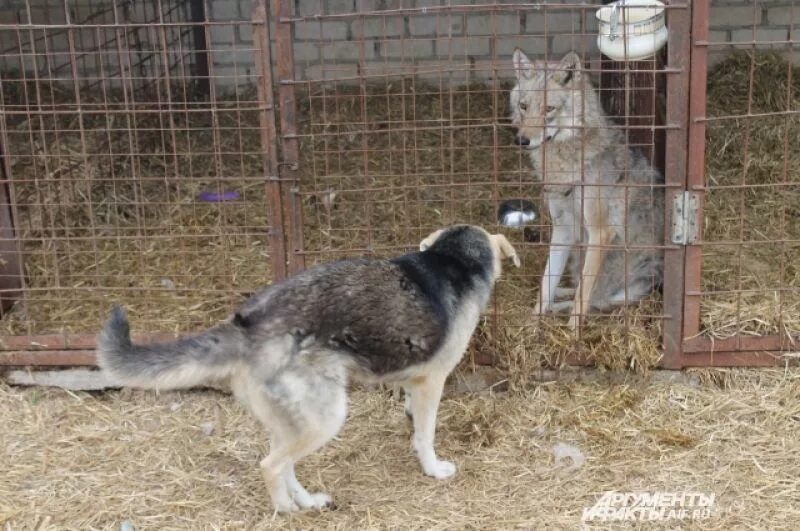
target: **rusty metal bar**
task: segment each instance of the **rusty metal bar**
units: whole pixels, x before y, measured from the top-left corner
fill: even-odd
[[[683,363],[683,368],[742,367],[769,367],[789,365],[797,365],[798,358],[782,356],[780,354],[772,352],[757,352],[721,351],[719,352],[708,352],[688,354],[684,356]]]
[[[770,352],[737,352],[722,351],[698,353],[685,356],[683,363],[684,368],[739,367],[766,367],[783,366],[787,364],[794,365],[798,364],[798,358],[778,354]],[[85,366],[92,367],[96,366],[96,359],[94,350],[57,350],[37,351],[21,350],[23,351],[0,352],[0,367],[28,366],[45,367],[66,367]],[[573,366],[593,366],[593,361],[584,355],[574,354],[566,357],[564,363]],[[477,365],[492,365],[494,360],[481,355],[475,359]]]
[[[0,367],[21,367],[25,366],[46,367],[59,367],[96,366],[96,359],[94,350],[52,350],[42,351],[20,350],[22,351],[0,352]]]
[[[270,0],[272,15],[277,20],[275,33],[276,55],[276,68],[279,85],[278,89],[281,142],[280,176],[284,178],[291,177],[295,178],[295,184],[284,191],[284,204],[288,226],[287,230],[289,273],[293,274],[305,270],[305,259],[302,253],[304,247],[302,202],[298,193],[301,185],[298,171],[299,159],[299,141],[297,137],[297,107],[295,86],[290,82],[295,81],[294,62],[294,24],[288,20],[292,13],[292,3],[288,0]]]
[[[207,98],[210,94],[209,60],[208,47],[203,24],[206,23],[206,17],[205,4],[203,0],[190,0],[190,15],[192,24],[191,27],[193,34],[194,59],[193,72],[196,77],[195,84],[199,93]]]
[[[693,190],[704,185],[705,181],[705,123],[697,119],[704,117],[706,113],[707,81],[707,47],[696,46],[693,41],[691,49],[691,74],[689,92],[689,118],[688,125],[689,133],[688,150],[687,186]],[[700,329],[700,307],[701,297],[687,294],[700,290],[702,271],[702,243],[687,245],[684,275],[685,279],[683,330],[683,337],[692,337],[698,334]],[[692,27],[691,40],[707,40],[709,29],[710,0],[697,0],[692,7]],[[697,218],[702,227],[703,194],[701,194],[699,209]]]
[[[11,308],[15,301],[19,299],[22,294],[23,282],[23,263],[20,243],[16,236],[14,224],[13,197],[11,169],[7,154],[6,125],[5,116],[0,115],[0,318]],[[0,89],[3,83],[0,79]]]
[[[405,7],[381,9],[364,9],[354,13],[315,14],[306,16],[282,16],[277,22],[320,21],[352,18],[356,16],[365,17],[381,17],[409,15],[419,15],[466,14],[472,12],[495,12],[529,10],[535,11],[542,16],[548,11],[564,10],[581,11],[585,10],[592,11],[597,9],[596,5],[588,3],[577,3],[573,2],[536,4],[519,2],[498,4],[493,3],[457,4],[449,2],[443,6]],[[688,4],[676,4],[664,5],[665,11],[682,10],[689,8]]]
[[[684,343],[684,352],[688,354],[721,351],[781,351],[796,348],[800,350],[800,344],[789,337],[776,335],[754,336],[737,336],[721,339],[702,336],[686,339]]]
[[[13,336],[0,339],[0,352],[22,350],[71,350],[94,349],[96,345],[96,335],[90,334],[41,334],[43,335],[19,336]],[[173,333],[148,333],[144,334],[134,334],[132,340],[137,343],[150,343],[176,340],[180,335]]]
[[[693,9],[670,11],[669,16],[668,67],[682,70],[683,76],[669,76],[667,80],[667,110],[666,123],[688,124],[688,98],[690,82],[689,78],[691,39],[690,25]],[[682,364],[684,267],[685,251],[683,247],[674,247],[666,246],[664,260],[664,312],[671,317],[665,318],[663,333],[664,355],[661,363],[664,368],[680,368]],[[678,130],[666,130],[665,182],[668,187],[685,188],[687,180],[687,132],[685,128]],[[669,243],[672,210],[669,206],[669,193],[665,203],[665,241]]]
[[[268,177],[278,175],[279,169],[278,162],[277,133],[274,101],[270,37],[267,13],[268,7],[265,0],[255,0],[253,14],[254,36],[257,47],[255,61],[260,81],[258,85],[259,100],[264,106],[264,111],[260,113],[261,137],[264,154],[263,160],[269,206],[268,213],[271,227],[270,235],[273,282],[287,278],[286,255],[286,246],[281,181]]]

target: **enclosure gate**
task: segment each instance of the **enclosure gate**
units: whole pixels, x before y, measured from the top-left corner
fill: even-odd
[[[789,333],[758,336],[735,335],[724,339],[703,336],[701,332],[701,282],[704,223],[703,204],[708,189],[705,171],[707,58],[711,0],[696,0],[692,2],[669,2],[669,34],[666,85],[668,103],[664,129],[666,149],[665,172],[667,193],[664,304],[664,356],[660,364],[666,368],[709,366],[766,366],[786,363],[788,359],[781,353],[795,349],[795,336]],[[277,71],[281,111],[281,142],[285,159],[282,164],[282,181],[291,185],[293,191],[286,196],[289,273],[294,273],[305,268],[302,207],[298,192],[302,184],[297,176],[299,147],[296,125],[294,55],[294,25],[312,20],[293,13],[291,2],[273,0],[277,42]],[[371,14],[387,28],[387,16],[428,14],[432,16],[455,11],[455,6],[423,8],[391,8],[384,6],[380,11],[361,13],[361,22]],[[458,6],[463,11],[480,6]],[[576,357],[573,362],[582,364],[585,360]]]
[[[777,353],[794,348],[794,339],[790,334],[755,337],[734,336],[720,341],[700,335],[702,228],[702,204],[707,191],[704,166],[706,78],[710,0],[697,0],[691,3],[670,2],[668,12],[669,38],[665,71],[668,106],[663,129],[666,145],[665,177],[667,198],[663,327],[664,355],[660,364],[667,368],[703,366],[771,365],[785,362]],[[296,3],[285,0],[255,0],[252,9],[253,45],[256,69],[257,106],[251,110],[258,112],[268,215],[269,253],[273,282],[305,269],[308,253],[304,241],[303,186],[301,175],[301,138],[298,132],[298,85],[295,70],[295,31],[298,24],[319,21],[319,17],[297,14]],[[94,338],[89,335],[32,335],[2,338],[0,365],[32,366],[91,365],[94,361],[93,352]],[[387,26],[386,16],[468,12],[482,6],[448,6],[426,8],[387,8],[359,14],[362,32],[365,18],[377,20],[378,31],[395,31]],[[8,236],[10,221],[3,217],[1,251],[6,259],[2,280],[18,280],[22,254]],[[0,216],[13,214],[13,197],[4,197],[15,181],[4,156],[0,192]],[[4,300],[12,296],[21,285],[5,282],[0,288]],[[365,94],[363,73],[357,70],[350,75]],[[45,24],[28,22],[28,31],[51,29]],[[5,116],[3,120],[0,146],[8,145]],[[193,21],[189,26],[203,29],[207,37],[209,24]],[[149,334],[145,340],[175,336],[171,334]],[[362,61],[368,52],[362,42],[360,52]],[[363,210],[369,214],[372,207],[369,200]],[[375,250],[368,247],[357,251],[370,253]],[[587,360],[576,358],[572,362],[584,364]],[[441,127],[441,134],[454,134]],[[64,26],[68,32],[73,28],[68,22]],[[325,208],[333,208],[331,197]],[[499,171],[495,159],[492,171]],[[363,171],[370,170],[365,160]],[[333,22],[343,17],[331,16]],[[498,142],[495,130],[494,145]]]
[[[707,82],[709,50],[732,44],[710,40],[711,0],[695,0],[692,4],[691,59],[690,97],[688,102],[687,187],[683,199],[684,219],[695,227],[685,226],[683,235],[686,239],[684,266],[682,327],[673,329],[672,333],[681,338],[679,366],[759,366],[782,365],[796,359],[798,332],[784,324],[791,309],[786,301],[797,294],[797,288],[787,284],[785,247],[795,244],[787,230],[785,206],[779,235],[754,237],[759,228],[756,220],[749,220],[744,194],[757,189],[757,185],[746,182],[748,157],[752,156],[745,142],[740,178],[733,185],[714,184],[707,172],[707,124],[723,126],[740,122],[747,128],[772,115],[788,124],[796,111],[790,105],[774,113],[761,113],[751,108],[754,97],[751,85],[747,109],[740,114],[727,110],[710,115],[707,111]],[[711,237],[703,206],[716,194],[732,193],[736,193],[740,204],[738,218],[733,224],[742,226],[737,240],[717,241]],[[734,299],[737,310],[733,333],[721,338],[703,332],[701,305],[715,297]],[[750,247],[774,246],[775,250],[769,269],[781,268],[779,285],[747,285],[742,264]],[[738,268],[737,285],[714,290],[705,286],[703,256],[712,257],[722,249],[732,249],[737,256],[731,254],[732,268]],[[752,20],[742,21],[754,29],[744,31],[746,38],[733,44],[750,48],[751,58],[746,65],[750,70],[751,81],[756,62],[755,52],[758,46],[781,46],[791,54],[794,50],[793,32],[786,38],[762,38],[754,27],[760,14],[756,2],[752,6]],[[748,332],[744,323],[747,317],[739,310],[743,300],[750,296],[761,299],[772,297],[778,300],[767,306],[771,315],[755,317],[775,320],[777,330],[764,333]],[[791,193],[794,185],[786,176],[785,160],[782,182],[760,188],[781,193]],[[787,66],[789,85],[792,79],[792,60]],[[788,128],[787,124],[784,140],[788,149]],[[770,127],[769,123],[762,121],[760,127]],[[757,225],[747,230],[746,223]],[[672,364],[672,359],[666,358],[666,365]]]

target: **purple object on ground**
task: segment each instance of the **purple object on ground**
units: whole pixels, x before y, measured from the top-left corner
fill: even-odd
[[[219,193],[210,192],[206,191],[207,192],[202,192],[199,196],[199,200],[207,202],[215,202],[232,201],[240,199],[241,196],[239,192],[234,191],[230,191]]]

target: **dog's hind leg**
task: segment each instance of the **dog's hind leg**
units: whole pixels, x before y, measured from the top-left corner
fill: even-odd
[[[414,428],[412,444],[425,474],[440,479],[448,478],[456,473],[456,467],[452,462],[438,460],[434,447],[437,412],[447,374],[432,373],[422,378],[412,380],[403,386],[410,392],[410,411]]]
[[[294,473],[294,465],[302,458],[314,452],[323,446],[336,435],[344,422],[346,414],[346,393],[344,387],[340,386],[335,393],[325,392],[325,399],[316,401],[312,404],[303,404],[289,413],[290,421],[282,426],[280,435],[273,439],[274,444],[268,456],[261,461],[261,467],[276,510],[280,512],[289,512],[304,508],[320,508],[330,504],[331,500],[329,495],[322,493],[311,494],[299,483]]]
[[[311,494],[300,484],[295,475],[294,466],[301,459],[322,447],[339,432],[346,418],[346,394],[343,367],[339,373],[328,374],[323,370],[302,366],[295,369],[285,369],[264,384],[252,382],[246,396],[248,404],[255,415],[271,432],[271,449],[260,465],[275,509],[279,512],[290,512],[308,508],[320,508],[330,504],[331,497],[323,493]]]
[[[332,502],[330,495],[323,493],[309,493],[300,483],[296,477],[293,463],[285,468],[284,477],[288,490],[294,501],[301,509],[319,509],[330,506]]]

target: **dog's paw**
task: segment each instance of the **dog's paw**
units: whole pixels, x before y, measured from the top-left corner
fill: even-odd
[[[456,472],[456,465],[450,461],[437,460],[432,466],[425,470],[426,474],[437,479],[446,479],[453,476]]]
[[[333,499],[330,495],[323,492],[315,492],[313,495],[306,492],[302,499],[295,498],[295,500],[300,507],[304,509],[329,509],[333,508]]]
[[[312,493],[310,497],[314,500],[313,508],[321,509],[328,508],[333,508],[334,504],[331,496],[325,493]]]
[[[275,510],[279,513],[284,514],[289,513],[296,512],[300,511],[300,507],[292,500],[278,502],[274,504]]]
[[[310,494],[304,490],[295,492],[293,498],[296,505],[303,509],[321,509],[332,506],[332,499],[330,495],[323,493],[318,493]]]

